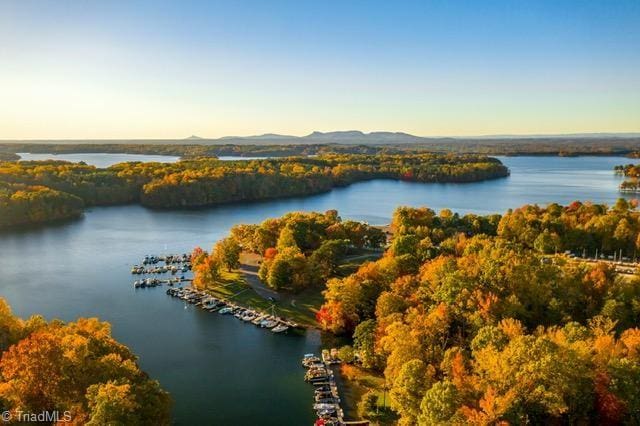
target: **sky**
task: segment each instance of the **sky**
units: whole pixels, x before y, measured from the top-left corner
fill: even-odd
[[[168,1],[111,0],[107,1],[0,0],[0,139],[118,139],[208,137],[270,133],[304,135],[319,130],[401,131],[423,136],[514,134],[548,134],[590,132],[640,132],[640,0],[534,0],[484,1],[468,0],[376,1],[372,0]]]

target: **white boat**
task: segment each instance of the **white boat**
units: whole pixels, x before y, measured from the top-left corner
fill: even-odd
[[[277,333],[283,332],[289,329],[289,327],[285,325],[281,324],[271,329],[272,332]]]
[[[246,313],[240,318],[244,321],[248,322],[253,320],[254,318],[255,320],[256,313],[252,311],[250,311]]]
[[[275,327],[278,323],[277,321],[270,319],[266,321],[264,321],[261,323],[261,327],[266,328],[271,328]]]
[[[319,412],[325,412],[330,413],[335,412],[336,409],[335,404],[331,404],[319,403],[313,405],[313,408]]]

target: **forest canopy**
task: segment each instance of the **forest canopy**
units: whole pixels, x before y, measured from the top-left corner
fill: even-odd
[[[566,206],[525,206],[501,216],[460,216],[445,209],[438,213],[426,208],[399,208],[392,219],[393,238],[383,258],[363,265],[353,275],[328,280],[324,303],[316,318],[328,332],[353,334],[354,348],[363,367],[383,374],[390,389],[392,405],[403,425],[424,424],[576,424],[594,422],[601,424],[638,424],[640,418],[640,277],[621,275],[607,262],[587,262],[555,253],[561,249],[578,250],[582,247],[632,250],[638,240],[639,216],[633,205],[621,200],[613,207],[576,202]],[[553,233],[551,246],[539,243]]]
[[[142,425],[170,425],[170,397],[162,388],[139,369],[135,357],[128,348],[111,338],[110,324],[92,318],[86,319],[82,318],[73,323],[65,323],[56,320],[49,322],[38,316],[23,320],[13,315],[7,303],[0,298],[0,410],[12,413],[12,418],[17,419],[20,412],[25,413],[58,412],[60,417],[66,412],[70,415],[72,424],[101,425],[111,424]]]
[[[210,254],[199,251],[194,252],[193,260],[196,286],[206,286],[217,278],[221,268],[233,268],[238,266],[238,259],[241,251],[258,255],[261,259],[258,275],[268,287],[281,291],[297,292],[312,286],[323,285],[329,277],[335,275],[340,262],[347,254],[359,249],[380,249],[386,242],[386,234],[380,229],[361,222],[342,220],[334,209],[323,213],[312,213],[295,212],[287,214],[279,218],[268,219],[259,224],[242,224],[232,227],[229,236],[216,243]]]
[[[20,156],[16,154],[9,152],[0,152],[0,161],[16,161],[20,159]]]
[[[133,143],[129,140],[107,141],[6,141],[0,144],[0,152],[15,153],[119,153],[181,156],[190,158],[202,156],[267,156],[320,155],[329,153],[352,154],[407,154],[428,152],[495,155],[552,155],[557,156],[598,155],[625,155],[637,158],[640,145],[640,138],[637,134],[552,136],[466,138],[462,137],[418,137],[404,134],[398,140],[396,135],[370,134],[344,138],[339,135],[324,134],[319,140],[311,135],[305,137],[243,138],[200,139],[196,140],[146,140]]]
[[[84,203],[80,198],[65,192],[59,191],[43,186],[33,186],[21,184],[11,184],[0,181],[0,228],[6,228],[10,226],[41,223],[78,217],[82,214]]]

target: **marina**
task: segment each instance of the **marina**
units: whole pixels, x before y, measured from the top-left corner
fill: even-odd
[[[134,281],[133,285],[135,289],[155,287],[167,284],[173,288],[167,289],[166,294],[195,305],[209,312],[216,312],[222,315],[232,315],[237,319],[260,327],[275,333],[284,333],[291,329],[301,329],[302,327],[293,321],[275,315],[275,305],[272,305],[270,313],[241,306],[228,299],[214,297],[206,292],[190,287],[173,287],[175,285],[192,282],[194,279],[182,276],[165,279],[155,277],[149,277]],[[140,265],[134,265],[130,272],[135,275],[154,275],[168,273],[191,272],[191,256],[187,253],[175,255],[146,255]]]
[[[302,327],[294,322],[278,316],[275,313],[275,307],[272,307],[272,312],[268,313],[253,309],[240,306],[228,299],[217,298],[210,295],[206,292],[189,287],[176,287],[167,289],[166,294],[173,297],[178,298],[196,306],[204,310],[222,315],[230,315],[241,321],[252,324],[275,333],[284,333],[291,329],[302,329]]]
[[[167,273],[176,274],[179,272],[185,273],[191,270],[191,256],[187,253],[179,255],[163,255],[159,256],[153,255],[146,255],[139,266],[138,264],[132,266],[131,273],[135,275],[156,274],[162,274]],[[158,265],[161,261],[165,265]]]
[[[134,289],[141,288],[154,287],[166,284],[171,286],[185,282],[190,282],[193,280],[183,275],[166,279],[155,277],[158,275],[169,273],[173,275],[180,273],[184,274],[191,271],[190,255],[185,254],[179,255],[164,255],[160,256],[150,255],[145,256],[140,265],[137,264],[132,266],[131,271],[132,275],[155,275],[151,277],[142,278],[133,282]],[[158,265],[161,261],[165,265]]]

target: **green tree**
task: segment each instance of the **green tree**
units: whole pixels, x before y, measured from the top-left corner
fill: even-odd
[[[449,424],[450,419],[452,418],[460,406],[461,402],[457,388],[449,381],[444,381],[436,382],[425,394],[421,402],[419,420],[419,424],[430,425],[440,425]]]
[[[378,397],[375,391],[367,391],[362,397],[358,405],[358,411],[361,416],[365,418],[371,418],[376,416],[377,405]]]
[[[561,249],[561,239],[556,233],[552,233],[547,230],[545,230],[537,236],[535,240],[533,245],[535,249],[542,253],[547,254],[551,254],[559,252]]]
[[[355,353],[354,348],[348,345],[345,345],[340,348],[338,352],[338,358],[343,362],[349,364],[353,363],[355,359]]]
[[[90,386],[87,391],[87,398],[90,411],[90,417],[87,426],[113,425],[130,425],[143,424],[136,418],[139,406],[135,400],[135,396],[131,393],[131,384],[126,384],[118,385],[112,381],[107,383],[94,385]]]
[[[234,238],[228,237],[217,242],[212,251],[212,252],[228,270],[234,269],[239,266],[239,259],[241,251],[241,247]]]
[[[285,250],[285,249],[292,248],[299,250],[294,234],[293,230],[289,227],[284,227],[280,232],[277,242],[276,247],[279,253]]]
[[[391,401],[391,405],[401,416],[405,424],[416,424],[420,411],[421,402],[427,388],[431,386],[432,377],[428,373],[427,367],[421,359],[414,359],[405,363],[401,368],[390,390]]]
[[[376,322],[375,320],[367,320],[360,323],[356,328],[353,335],[354,341],[354,348],[358,353],[363,366],[366,368],[374,368],[376,365],[375,342]]]

